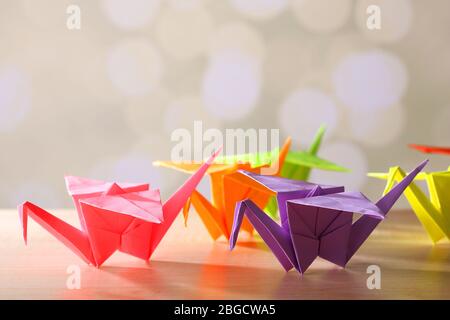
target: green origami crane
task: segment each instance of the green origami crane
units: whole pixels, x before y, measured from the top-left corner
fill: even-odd
[[[307,151],[300,150],[298,151],[289,151],[282,166],[280,176],[286,178],[307,181],[312,168],[330,171],[343,172],[348,172],[349,170],[332,162],[322,159],[317,156],[326,128],[323,124],[318,130],[310,147]],[[216,158],[216,163],[230,164],[239,163],[249,163],[252,168],[260,167],[266,165],[270,165],[274,160],[278,159],[279,147],[269,152],[251,153],[235,155],[223,156]],[[272,196],[264,210],[264,211],[274,218],[277,218],[277,200]]]

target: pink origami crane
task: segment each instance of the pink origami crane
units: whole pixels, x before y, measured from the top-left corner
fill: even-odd
[[[26,202],[18,207],[25,243],[27,243],[27,221],[28,215],[58,239],[87,263],[99,267],[117,250],[148,261],[160,242],[217,155],[220,151],[219,149],[163,204],[161,204],[159,189],[150,189],[150,184],[112,183],[69,176],[65,178],[68,191],[75,203],[82,229],[80,230],[70,225],[30,202]]]
[[[375,204],[370,201],[361,192],[344,192],[344,187],[321,185],[271,176],[263,176],[244,171],[240,172],[274,193],[276,191],[281,225],[273,220],[250,200],[241,201],[237,203],[230,241],[230,250],[235,247],[242,220],[245,215],[277,258],[286,271],[294,267],[299,273],[304,273],[315,259],[319,256],[343,268],[385,216],[406,188],[428,162],[424,161],[388,193]],[[353,222],[353,213],[362,214],[359,219]]]

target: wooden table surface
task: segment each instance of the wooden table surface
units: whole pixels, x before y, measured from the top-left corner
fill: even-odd
[[[149,262],[117,252],[99,269],[87,265],[74,254],[33,221],[29,219],[28,246],[22,241],[20,224],[16,210],[0,210],[0,299],[7,299],[413,299],[450,299],[450,245],[446,240],[433,247],[412,211],[392,211],[344,269],[318,258],[303,276],[294,271],[285,272],[269,249],[257,239],[246,238],[231,253],[225,240],[212,241],[195,214],[191,214],[187,229],[179,216]],[[368,289],[366,284],[368,276],[367,269],[369,265],[379,265],[381,272],[381,289]],[[68,289],[66,283],[70,275],[66,272],[70,266],[79,266],[81,289]],[[71,210],[53,210],[54,214],[78,226],[76,213]]]

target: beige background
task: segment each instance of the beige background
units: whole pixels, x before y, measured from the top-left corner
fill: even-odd
[[[367,170],[385,170],[388,166],[398,164],[409,169],[426,156],[406,148],[408,142],[450,145],[450,42],[450,2],[443,0],[426,1],[274,0],[186,0],[160,1],[128,0],[80,1],[50,0],[1,0],[0,21],[0,206],[11,207],[26,199],[48,207],[68,206],[71,202],[65,193],[63,174],[69,174],[112,180],[148,181],[161,188],[165,196],[182,181],[184,175],[151,166],[151,160],[169,158],[171,148],[170,133],[178,127],[191,128],[194,120],[203,120],[205,128],[280,128],[283,137],[292,134],[296,147],[306,147],[320,123],[327,123],[329,129],[320,155],[350,167],[352,174],[332,174],[314,171],[312,179],[319,182],[344,183],[351,189],[361,188],[373,199],[381,193],[383,183],[365,178]],[[366,28],[366,9],[369,4],[381,5],[382,30],[371,31]],[[66,9],[71,3],[81,7],[81,30],[68,30]],[[444,170],[450,161],[443,156],[432,156],[428,170]],[[208,189],[206,181],[201,188]]]

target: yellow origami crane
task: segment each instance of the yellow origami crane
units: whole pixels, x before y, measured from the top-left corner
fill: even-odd
[[[428,199],[421,189],[413,182],[407,187],[404,193],[413,210],[430,237],[434,244],[445,237],[450,240],[450,166],[447,171],[438,172],[420,173],[416,176],[415,180],[425,180],[428,188],[430,199]],[[391,190],[395,183],[400,181],[407,175],[399,166],[389,168],[389,173],[369,173],[367,176],[388,180],[384,191],[384,195]]]

